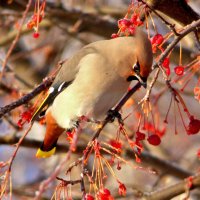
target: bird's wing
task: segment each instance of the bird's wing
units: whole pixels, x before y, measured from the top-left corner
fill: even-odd
[[[31,121],[35,121],[38,117],[39,115],[40,117],[44,115],[45,114],[41,114],[41,113],[45,113],[46,110],[42,110],[47,106],[48,106],[52,103],[56,96],[72,83],[72,80],[70,83],[70,81],[68,82],[62,82],[62,83],[58,85],[58,84],[54,86],[51,86],[49,89],[48,94],[40,105],[34,113],[32,117]]]
[[[51,105],[51,104],[54,100],[56,96],[60,93],[67,87],[72,83],[75,78],[77,73],[78,73],[80,65],[79,64],[82,58],[87,55],[91,53],[94,53],[95,49],[89,46],[87,46],[81,50],[76,54],[64,63],[63,65],[56,76],[56,77],[53,83],[49,89],[47,97],[46,97],[38,108],[33,115],[31,121],[32,121],[36,120],[45,107]]]

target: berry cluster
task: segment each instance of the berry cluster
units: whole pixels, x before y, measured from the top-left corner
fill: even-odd
[[[28,21],[27,26],[28,29],[33,29],[34,31],[33,36],[34,38],[38,38],[39,36],[38,28],[38,24],[41,23],[43,17],[41,16],[43,15],[39,15],[35,14],[30,18],[32,19]]]
[[[40,36],[39,31],[39,25],[44,17],[44,11],[46,3],[46,1],[44,0],[41,4],[40,6],[40,1],[38,0],[36,1],[35,2],[35,10],[33,15],[29,21],[28,20],[27,27],[29,29],[33,29],[34,31],[33,36],[34,38],[38,38]]]
[[[141,17],[141,12],[142,12],[144,7],[143,6],[142,4],[138,4],[138,6],[134,6],[134,4],[131,4],[126,15],[123,19],[118,20],[118,26],[119,30],[118,33],[113,33],[111,36],[111,38],[115,38],[126,35],[124,36],[134,35],[135,33],[136,28],[142,25],[143,25],[143,20],[142,22],[140,15]]]
[[[30,110],[27,110],[21,114],[21,116],[17,123],[18,127],[21,128],[22,128],[25,123],[28,122],[28,124],[31,120],[33,113],[33,109],[28,109]]]

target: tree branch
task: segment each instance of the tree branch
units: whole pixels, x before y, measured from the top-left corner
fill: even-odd
[[[174,176],[178,178],[185,178],[192,175],[192,173],[180,167],[176,164],[169,161],[167,161],[157,157],[146,151],[141,152],[141,157],[143,164],[147,164],[150,167],[161,170],[164,173]],[[3,145],[11,145],[15,144],[19,141],[20,137],[16,136],[2,136],[4,137],[0,137],[0,144]],[[33,139],[25,138],[22,143],[21,145],[22,147],[33,148],[37,148],[41,146],[41,141]],[[56,150],[59,153],[64,153],[68,151],[70,147],[66,144],[58,144]],[[126,148],[124,151],[125,155],[129,157],[129,158],[133,158],[134,156],[132,149]],[[81,154],[85,148],[85,145],[78,144],[76,149],[76,153]]]
[[[27,103],[36,96],[51,85],[55,77],[50,77],[48,78],[47,78],[38,86],[32,91],[29,93],[25,95],[21,98],[3,107],[0,107],[0,118],[4,117],[3,116],[11,111],[16,108],[22,105]]]
[[[157,0],[146,0],[146,1],[152,8],[157,10],[161,12],[178,22],[182,24],[182,25],[186,25],[192,23],[192,22],[197,20],[200,19],[200,15],[195,12],[187,3],[186,0],[161,0],[163,1]]]
[[[197,174],[197,175],[190,177],[188,177],[189,179],[190,180],[186,179],[170,186],[163,188],[162,188],[158,190],[145,195],[144,194],[144,199],[147,200],[167,200],[171,199],[176,196],[188,191],[188,190],[192,190],[200,187],[200,174]],[[191,181],[192,185],[191,187],[188,186],[188,182]]]

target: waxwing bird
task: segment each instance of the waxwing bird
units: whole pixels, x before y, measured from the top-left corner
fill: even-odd
[[[43,102],[33,116],[32,121],[36,119],[45,106],[49,106],[45,114],[46,118],[46,131],[44,140],[35,157],[46,157],[50,156],[55,152],[57,140],[64,130],[71,130],[78,126],[78,122],[81,116],[85,116],[89,119],[96,120],[103,120],[108,111],[116,105],[126,92],[132,80],[139,80],[145,88],[148,76],[151,71],[152,61],[153,60],[151,44],[146,34],[142,30],[138,29],[133,37],[119,37],[114,39],[98,41],[90,44],[78,51],[75,55],[65,62],[56,77],[52,85],[49,89],[47,98]]]

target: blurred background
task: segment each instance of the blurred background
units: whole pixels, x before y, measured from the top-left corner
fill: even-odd
[[[28,30],[24,24],[20,38],[10,57],[7,65],[5,74],[0,85],[0,106],[2,107],[18,99],[42,82],[44,78],[55,71],[58,62],[68,58],[85,45],[98,40],[109,39],[112,33],[116,33],[118,29],[116,21],[125,16],[130,0],[47,0],[45,11],[45,16],[39,27],[39,38],[33,38],[33,30]],[[113,167],[115,173],[126,186],[127,190],[127,196],[122,198],[118,194],[118,185],[113,177],[108,172],[108,177],[105,181],[106,187],[110,189],[115,199],[139,199],[140,192],[149,192],[168,185],[175,183],[183,178],[185,174],[196,173],[199,169],[199,161],[197,156],[197,152],[199,148],[199,135],[188,136],[185,130],[180,116],[178,112],[176,119],[177,134],[175,134],[175,110],[171,108],[168,118],[168,124],[163,123],[169,106],[171,95],[170,91],[165,88],[165,83],[161,75],[152,91],[151,98],[153,115],[156,119],[158,129],[163,132],[162,141],[159,146],[153,146],[144,141],[144,147],[146,152],[144,161],[140,164],[135,163],[134,154],[123,153],[121,156],[135,165],[143,167],[136,169],[125,164],[121,163],[121,170],[117,170],[117,163]],[[27,137],[27,145],[22,145],[13,164],[12,173],[13,199],[33,199],[42,181],[49,177],[55,169],[66,156],[67,149],[59,151],[53,157],[46,159],[39,159],[35,158],[35,154],[38,147],[44,136],[45,126],[36,121]],[[0,1],[0,66],[5,58],[7,51],[15,37],[24,11],[26,7],[27,1],[23,0],[17,1]],[[14,110],[2,118],[0,122],[0,161],[5,161],[9,159],[12,154],[15,146],[11,144],[13,138],[19,138],[24,132],[28,126],[27,124],[20,130],[17,125],[21,113],[29,107],[29,105],[24,105]],[[128,116],[124,123],[128,134],[130,135],[134,134],[137,128],[138,120],[137,116],[141,109],[137,104],[145,94],[145,90],[141,89],[139,94],[135,94],[133,98],[129,100],[122,110],[123,117]],[[197,83],[200,72],[195,74],[181,94],[191,114],[200,119],[200,110],[199,103],[194,97],[193,90]],[[90,125],[86,125],[79,139],[80,150],[72,154],[69,160],[64,164],[59,176],[68,179],[65,172],[70,163],[78,159],[82,154],[82,149],[91,138],[95,128]],[[190,34],[182,40],[182,64],[186,65],[192,61],[196,56],[198,52],[194,35]],[[108,141],[115,137],[118,127],[117,122],[106,126],[101,135],[101,140]],[[163,165],[163,167],[158,164],[152,156],[155,156],[164,162],[175,163],[180,170],[183,169],[184,173],[180,175]],[[175,47],[170,58],[170,67],[173,68],[178,65],[180,57],[180,50],[179,45]],[[152,14],[158,32],[163,35],[170,31],[162,21]],[[48,189],[42,194],[42,199],[50,199],[58,182],[55,180],[50,184]],[[200,13],[200,0],[191,0],[187,3],[198,13]],[[80,199],[80,185],[72,186],[73,199]],[[71,178],[76,180],[80,175],[80,171],[79,167],[75,167],[72,171]],[[59,144],[67,147],[69,144],[64,133],[63,137],[59,140]],[[26,18],[26,24],[33,14],[34,8],[34,2],[33,2]],[[200,199],[200,193],[196,190],[190,195],[190,199]],[[173,86],[180,90],[183,86],[183,80],[173,83]],[[149,29],[151,36],[155,35],[155,31],[149,19]],[[93,158],[91,155],[89,169],[92,169]],[[177,78],[172,70],[171,79],[174,80]],[[183,112],[186,125],[189,121]],[[154,76],[154,71],[148,81],[150,82]],[[183,199],[183,195],[173,199]],[[174,21],[165,16],[165,18],[173,23]],[[0,175],[3,174],[4,169],[0,169]],[[156,174],[149,172],[156,171]],[[181,26],[177,24],[176,27]]]

